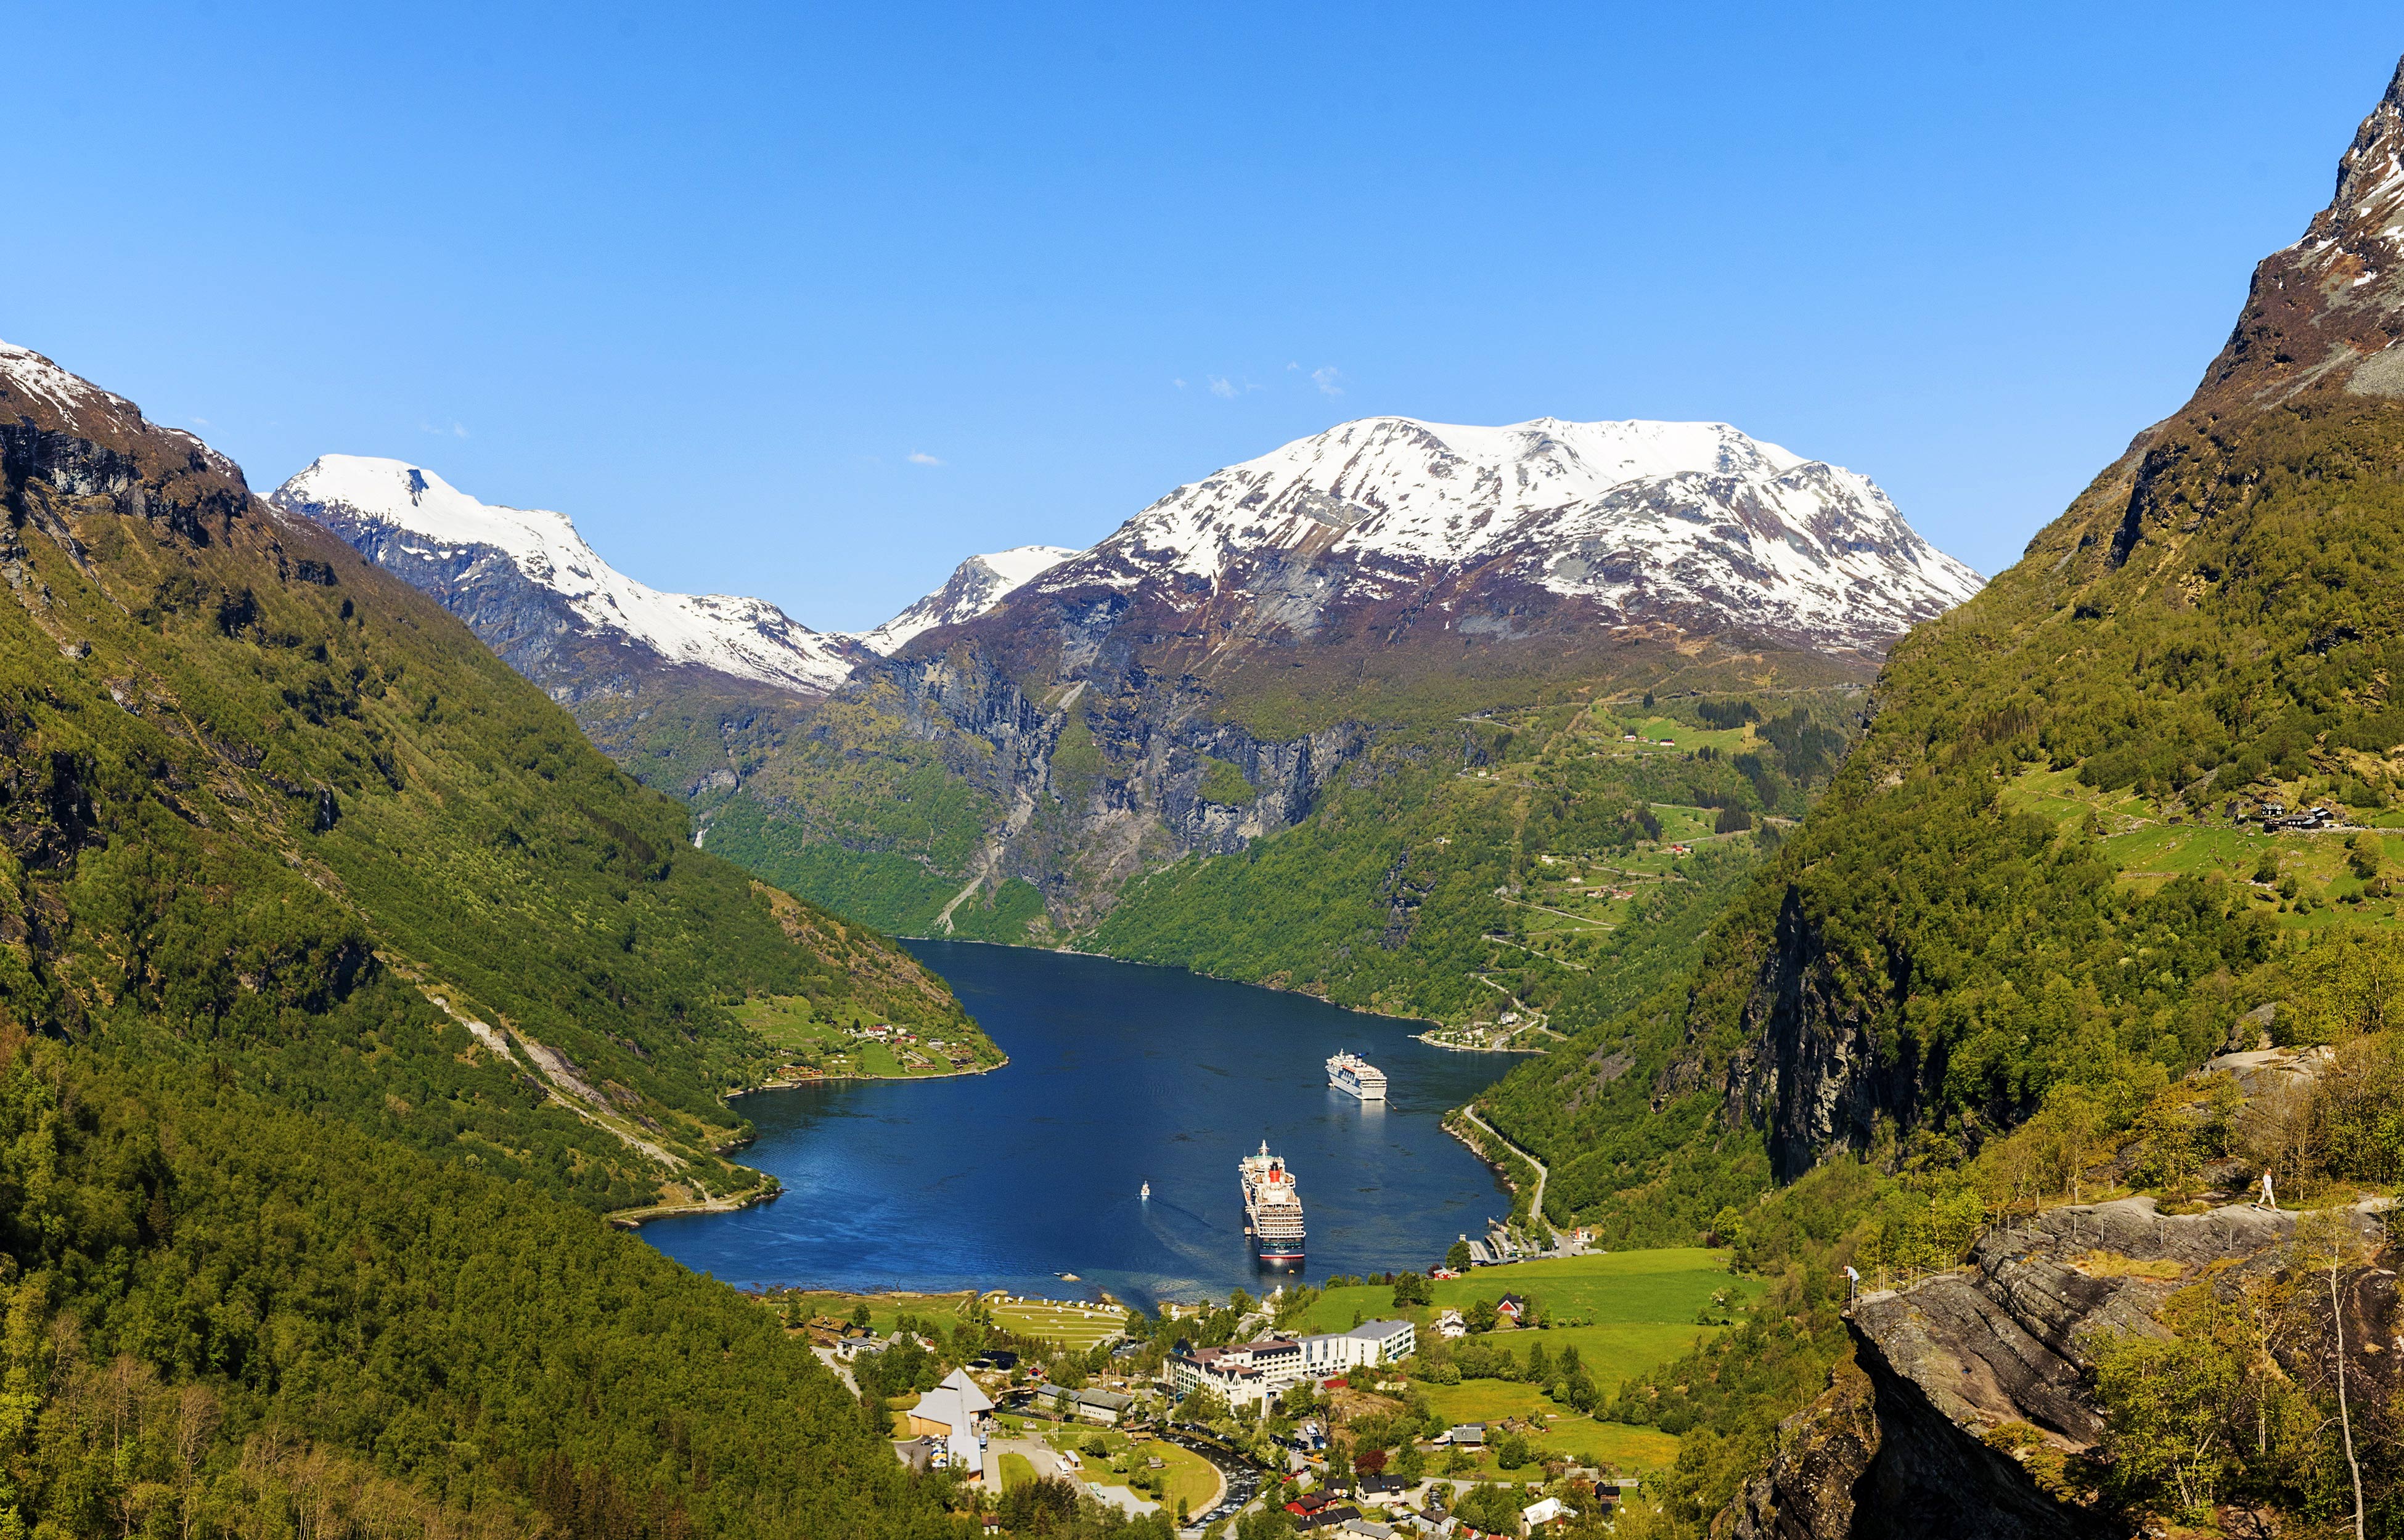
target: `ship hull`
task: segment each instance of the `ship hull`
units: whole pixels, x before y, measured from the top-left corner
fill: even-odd
[[[1382,1085],[1364,1086],[1346,1075],[1331,1078],[1331,1085],[1364,1102],[1383,1102],[1386,1098],[1386,1088]]]

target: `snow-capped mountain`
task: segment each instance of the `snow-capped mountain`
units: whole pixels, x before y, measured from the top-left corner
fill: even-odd
[[[1750,437],[1726,423],[1535,421],[1503,427],[1459,426],[1382,416],[1348,423],[1176,489],[1083,555],[1042,573],[1025,591],[1058,595],[1095,586],[1186,595],[1176,607],[1246,605],[1307,636],[1328,607],[1426,603],[1475,612],[1477,595],[1513,588],[1592,603],[1596,624],[1671,619],[1689,628],[1719,622],[1808,646],[1880,650],[1908,628],[1971,596],[1981,578],[1921,538],[1869,478]],[[1307,594],[1294,587],[1299,566],[1314,574]]]
[[[0,384],[54,410],[66,429],[104,440],[131,422],[176,440],[213,471],[240,484],[243,475],[231,460],[186,430],[148,422],[133,403],[65,370],[43,354],[0,339]]]
[[[751,682],[816,696],[837,687],[867,653],[851,638],[811,631],[768,602],[748,597],[664,593],[626,576],[597,555],[563,513],[485,505],[424,468],[398,460],[333,454],[321,456],[271,495],[276,509],[327,524],[366,556],[440,598],[513,664],[536,674],[520,654],[571,627],[585,636],[627,643],[669,664],[699,666]],[[501,599],[529,587],[538,597],[534,606]]]
[[[850,635],[880,654],[890,655],[920,632],[935,627],[960,623],[985,613],[1009,593],[1080,552],[1071,548],[1041,545],[1030,545],[970,557],[959,564],[943,588],[925,596],[876,629]]]

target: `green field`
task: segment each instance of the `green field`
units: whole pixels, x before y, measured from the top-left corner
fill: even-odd
[[[1146,1472],[1148,1458],[1162,1458],[1166,1469],[1155,1474],[1165,1478],[1165,1497],[1159,1498],[1173,1513],[1181,1497],[1195,1511],[1205,1509],[1219,1489],[1219,1476],[1208,1461],[1176,1445],[1154,1439],[1135,1438],[1115,1430],[1083,1426],[1042,1433],[1044,1443],[1056,1451],[1074,1451],[1083,1463],[1083,1479],[1104,1485],[1130,1485],[1134,1478]],[[1107,1454],[1097,1458],[1086,1447],[1097,1438],[1107,1448]]]
[[[818,1002],[801,996],[754,994],[734,1009],[736,1017],[776,1049],[786,1063],[825,1075],[906,1077],[949,1074],[999,1062],[1001,1055],[983,1034],[971,1028],[920,1034],[942,1040],[893,1045],[855,1036],[850,1030],[883,1023],[888,1019],[857,1003],[840,998]]]
[[[995,1300],[989,1309],[996,1324],[1011,1331],[1080,1349],[1116,1339],[1124,1333],[1125,1312],[1111,1307],[1036,1301],[1015,1302]]]
[[[1529,1436],[1530,1446],[1543,1452],[1572,1456],[1586,1463],[1608,1464],[1625,1472],[1667,1468],[1676,1461],[1680,1438],[1655,1429],[1597,1421],[1552,1402],[1534,1386],[1509,1381],[1480,1379],[1455,1386],[1423,1385],[1429,1403],[1450,1422],[1494,1422],[1512,1417],[1530,1422],[1549,1416],[1545,1433]],[[1490,1454],[1481,1455],[1477,1470],[1488,1475],[1502,1474]]]
[[[870,1308],[870,1326],[881,1335],[894,1331],[899,1317],[904,1313],[933,1324],[948,1333],[960,1323],[960,1311],[975,1296],[965,1293],[935,1294],[883,1294],[864,1295],[818,1290],[790,1297],[804,1321],[822,1315],[848,1321],[855,1308],[864,1300]],[[785,1297],[769,1301],[773,1308],[783,1309]]]
[[[1013,1451],[1005,1451],[1000,1455],[999,1463],[1003,1491],[1034,1482],[1038,1478],[1032,1463],[1026,1455]]]
[[[2239,826],[2221,820],[2169,822],[2155,806],[2122,790],[2100,792],[2079,782],[2076,770],[2052,770],[2040,768],[2020,774],[2003,792],[2006,810],[2035,813],[2065,827],[2091,815],[2104,831],[2096,842],[2098,851],[2117,867],[2120,883],[2150,895],[2179,877],[2222,880],[2243,886],[2256,908],[2271,916],[2283,931],[2310,931],[2347,923],[2392,924],[2399,912],[2397,899],[2380,897],[2352,870],[2345,831],[2264,833],[2257,825]],[[2393,876],[2404,855],[2403,809],[2346,809],[2348,821],[2379,830],[2383,869]],[[2275,884],[2252,881],[2266,854],[2277,868]],[[2299,791],[2288,795],[2290,807],[2310,800]]]
[[[1761,1280],[1729,1273],[1727,1252],[1689,1247],[1618,1252],[1475,1269],[1462,1278],[1434,1283],[1433,1306],[1395,1310],[1390,1285],[1367,1284],[1324,1290],[1287,1329],[1298,1332],[1342,1331],[1362,1320],[1405,1315],[1428,1331],[1442,1308],[1461,1309],[1511,1293],[1536,1299],[1548,1325],[1530,1330],[1503,1330],[1474,1340],[1508,1348],[1524,1362],[1530,1346],[1541,1344],[1553,1360],[1573,1346],[1598,1389],[1606,1399],[1623,1380],[1671,1360],[1726,1328],[1697,1324],[1700,1312],[1732,1320],[1750,1308],[1764,1288]],[[1541,1450],[1610,1464],[1623,1470],[1657,1469],[1675,1460],[1679,1440],[1657,1430],[1601,1422],[1549,1399],[1539,1387],[1516,1380],[1477,1378],[1445,1386],[1414,1376],[1413,1381],[1437,1411],[1451,1422],[1550,1419],[1530,1442]],[[1489,1456],[1481,1458],[1480,1470],[1493,1472]]]
[[[1392,1317],[1392,1289],[1388,1285],[1371,1284],[1322,1290],[1306,1312],[1284,1329],[1302,1334],[1338,1332],[1348,1330],[1356,1324],[1355,1315],[1362,1321]]]

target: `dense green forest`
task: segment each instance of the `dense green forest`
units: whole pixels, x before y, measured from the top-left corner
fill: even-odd
[[[1473,723],[1383,738],[1302,825],[1227,856],[1190,857],[1135,884],[1082,945],[1114,955],[1307,991],[1349,1006],[1450,1022],[1493,1022],[1504,1014],[1572,1024],[1616,1013],[1639,981],[1689,963],[1702,929],[1778,836],[1775,823],[1799,816],[1838,763],[1862,698],[1840,688],[1774,696],[1700,695],[1490,711]]]
[[[2194,409],[2148,433],[1978,597],[1898,643],[1876,688],[1872,723],[1819,803],[1710,928],[1695,967],[1653,975],[1648,995],[1518,1069],[1480,1102],[1494,1124],[1552,1164],[1546,1209],[1625,1244],[1712,1235],[1773,1278],[1772,1307],[1736,1333],[1621,1390],[1614,1414],[1687,1434],[1662,1525],[1693,1533],[1768,1456],[1778,1421],[1822,1393],[1851,1354],[1831,1279],[1850,1260],[1895,1280],[1953,1266],[1995,1215],[2109,1189],[2198,1201],[2197,1164],[2213,1155],[2282,1172],[2282,1192],[2349,1194],[2397,1181],[2393,1130],[2404,1118],[2393,1016],[2404,756],[2399,563],[2404,562],[2404,409],[2335,386],[2278,396],[2214,395],[2253,355],[2243,329]],[[2348,1512],[2331,1385],[2278,1367],[2265,1347],[2305,1332],[2313,1295],[2301,1242],[2278,1271],[2244,1287],[2191,1290],[2164,1311],[2167,1339],[2099,1347],[2090,1390],[2111,1431],[2095,1462],[2046,1477],[2126,1513],[2203,1522],[2219,1498],[2322,1520]],[[2204,1060],[2262,1041],[2337,1047],[2342,1073],[2250,1136],[2206,1119]],[[2373,1526],[2397,1499],[2392,1439],[2364,1465]],[[2229,1441],[2203,1465],[2170,1449]],[[2320,829],[2278,823],[2297,809],[2322,809]]]
[[[748,1000],[974,1032],[945,987],[882,937],[787,896],[691,844],[683,810],[608,763],[562,713],[434,605],[312,527],[280,523],[221,458],[79,383],[30,395],[0,374],[0,1277],[7,1295],[6,1394],[0,1394],[0,1534],[952,1534],[943,1495],[900,1470],[874,1419],[761,1310],[600,1224],[595,1210],[762,1192],[760,1176],[723,1158],[748,1132],[721,1094],[764,1076],[775,1056],[736,1013]]]

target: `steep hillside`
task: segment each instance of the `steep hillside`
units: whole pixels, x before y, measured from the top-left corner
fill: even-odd
[[[64,1534],[160,1520],[197,1533],[203,1487],[226,1524],[319,1498],[419,1513],[425,1533],[452,1522],[589,1530],[579,1505],[624,1514],[622,1533],[713,1532],[734,1520],[709,1465],[780,1471],[736,1502],[760,1533],[809,1534],[869,1492],[890,1504],[896,1533],[939,1526],[940,1515],[883,1475],[884,1451],[815,1364],[582,1210],[761,1191],[760,1178],[720,1158],[748,1132],[720,1093],[763,1077],[775,1057],[734,1010],[757,996],[966,1028],[956,1001],[903,953],[689,848],[684,813],[595,755],[567,718],[435,605],[311,524],[276,516],[224,457],[24,350],[0,345],[0,1066],[10,1318],[1,1517],[56,1516]],[[599,1299],[662,1312],[649,1334],[593,1317]],[[739,1430],[770,1404],[797,1409],[782,1432]],[[641,1408],[593,1391],[650,1382]]]
[[[1876,721],[1820,808],[1716,939],[1714,960],[1692,992],[1664,1083],[1726,1093],[1732,1117],[1763,1131],[1782,1173],[1803,1171],[1833,1145],[1866,1146],[1882,1119],[1976,1137],[2023,1116],[2057,1080],[2096,1075],[2130,1055],[2189,1068],[2227,1038],[2247,972],[2302,934],[2395,920],[2383,837],[2404,780],[2404,709],[2389,698],[2400,661],[2398,560],[2404,560],[2404,401],[2384,384],[2390,345],[2404,335],[2404,171],[2396,170],[2402,94],[2392,90],[2344,160],[2337,199],[2299,242],[2263,261],[2240,324],[2187,409],[2146,432],[1975,600],[1906,637],[1879,678]],[[2265,828],[2265,812],[2326,807],[2327,829]],[[1540,1145],[1569,1135],[1525,1125]]]
[[[1687,1474],[1691,1497],[1715,1508],[1768,1443],[1766,1422],[1821,1388],[1811,1378],[1848,1349],[1824,1281],[1848,1257],[1954,1268],[1990,1217],[2019,1204],[2149,1188],[2185,1203],[2202,1186],[2236,1191],[2268,1166],[2322,1203],[2396,1179],[2385,1136],[2363,1134],[2396,1104],[2394,1020],[2404,711],[2391,694],[2404,660],[2404,396],[2388,376],[2404,315],[2404,68],[2341,161],[2336,198],[2299,241],[2261,263],[2238,326],[2187,408],[2146,432],[1975,599],[1904,638],[1878,680],[1874,718],[1825,797],[1707,938],[1695,972],[1516,1073],[1484,1100],[1489,1120],[1550,1163],[1546,1207],[1625,1237],[1721,1233],[1792,1273],[1790,1329],[1667,1370],[1631,1418],[1674,1415],[1718,1436]],[[2236,1134],[2191,1072],[2216,1052],[2258,1042],[2341,1045],[2365,1076],[2324,1107],[2281,1094]],[[2073,1474],[2114,1509],[2206,1521],[2215,1473],[2174,1482],[2118,1430],[2109,1469]],[[2332,1496],[2289,1446],[2266,1443],[2256,1490],[2276,1509],[2327,1515]],[[1995,1534],[2081,1533],[2020,1519],[1960,1499]],[[1780,1534],[1889,1533],[1866,1518],[1824,1528],[1790,1513]],[[2110,1143],[2164,1151],[2185,1153],[2093,1163]],[[2056,1427],[2005,1464],[2076,1435]]]

